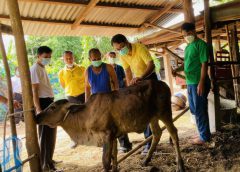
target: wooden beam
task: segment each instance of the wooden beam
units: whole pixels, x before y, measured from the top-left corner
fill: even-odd
[[[10,34],[11,35],[12,34],[12,30],[11,26],[10,26],[3,24],[0,23],[0,29],[2,33]]]
[[[82,22],[81,25],[81,27],[98,27],[115,28],[119,28],[132,29],[136,29],[140,27],[140,26],[135,25],[121,24],[104,23],[86,22]],[[33,22],[40,23],[58,25],[71,25],[74,23],[71,21],[57,20],[49,19],[45,19],[29,17],[23,17],[22,15],[21,19],[22,21],[29,22]],[[0,15],[0,19],[5,20],[10,20],[10,17],[6,15]]]
[[[211,28],[212,30],[211,21],[211,16],[209,4],[209,0],[204,0],[204,18],[205,32],[205,36],[207,44],[209,48],[209,51],[210,63],[214,63],[214,59],[212,41],[212,35]],[[214,66],[210,66],[210,75],[213,88],[214,98],[214,105],[213,114],[208,114],[210,115],[214,115],[215,121],[216,130],[220,129],[221,122],[221,118],[219,110],[220,108],[220,107],[219,88],[216,81],[215,74],[215,70]]]
[[[168,1],[168,3],[164,9],[163,9],[158,13],[149,19],[148,20],[149,23],[152,24],[156,21],[163,15],[169,11],[175,4],[176,6],[176,3],[180,0],[174,0],[172,1]]]
[[[33,101],[32,88],[30,74],[29,65],[27,55],[26,45],[24,39],[24,35],[21,21],[19,8],[18,1],[16,0],[8,0],[6,1],[11,20],[11,24],[15,40],[15,43],[18,63],[20,75],[23,94],[23,110],[26,111],[24,114],[25,129],[26,141],[26,145],[28,156],[30,156],[34,154],[38,155],[34,158],[30,160],[30,166],[31,172],[40,172],[42,171],[41,167],[40,158],[40,151],[38,143],[36,124],[34,120],[34,115],[33,111],[29,111],[31,108],[32,110],[34,106]]]
[[[87,16],[92,10],[100,0],[90,0],[90,1],[86,8],[82,11],[80,11],[80,12],[77,16],[77,17],[72,25],[71,29],[72,27],[72,29],[76,29]]]
[[[173,33],[182,34],[180,33],[182,32],[178,31],[172,29],[161,27],[163,26],[159,26],[149,23],[144,23],[145,28],[146,27],[150,27],[157,28],[168,31]]]
[[[164,53],[163,56],[164,67],[165,75],[166,82],[167,82],[169,87],[170,87],[171,92],[172,96],[174,94],[173,83],[172,70],[171,72],[172,67],[171,69],[171,63],[170,61],[171,57],[168,53]]]
[[[184,21],[186,22],[195,23],[194,11],[192,5],[192,0],[183,0],[183,4],[184,16]]]
[[[101,8],[122,9],[132,10],[151,11],[159,11],[164,9],[164,7],[160,6],[146,5],[142,5],[134,3],[119,2],[120,3],[112,2],[98,2],[95,8]],[[35,3],[46,3],[55,5],[59,5],[78,6],[83,7],[87,6],[87,1],[71,0],[53,0],[55,1],[49,0],[17,0],[19,1]],[[182,13],[184,9],[180,8],[172,8],[166,13]]]
[[[164,48],[167,53],[176,59],[181,60],[179,61],[184,61],[184,59],[179,56],[166,47],[167,48]]]

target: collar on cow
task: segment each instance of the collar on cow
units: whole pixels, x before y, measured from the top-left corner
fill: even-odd
[[[65,121],[68,116],[70,112],[70,111],[69,109],[63,119],[63,123]]]

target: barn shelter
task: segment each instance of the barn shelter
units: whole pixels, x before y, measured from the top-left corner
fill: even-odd
[[[138,34],[148,31],[150,32],[156,29],[162,29],[139,40],[147,45],[150,49],[164,58],[166,78],[171,88],[172,83],[170,58],[176,58],[181,62],[182,58],[173,51],[182,43],[182,38],[180,34],[180,23],[168,28],[162,26],[174,18],[179,14],[183,12],[185,21],[190,22],[195,22],[199,36],[206,39],[209,47],[212,47],[212,40],[218,43],[220,55],[222,47],[226,44],[229,48],[228,60],[219,61],[215,58],[212,50],[209,64],[214,96],[214,109],[217,127],[220,123],[219,106],[219,81],[224,80],[229,80],[234,83],[234,97],[239,107],[239,71],[238,67],[239,61],[238,32],[237,27],[240,17],[240,12],[238,9],[240,2],[237,0],[227,4],[210,8],[208,0],[204,0],[205,10],[201,15],[195,18],[193,14],[192,1],[190,0],[86,0],[0,0],[0,47],[8,80],[8,89],[9,105],[9,114],[13,114],[13,107],[12,94],[9,69],[2,39],[2,33],[14,34],[20,74],[23,91],[23,104],[26,127],[26,145],[29,157],[34,157],[29,159],[31,172],[41,171],[39,156],[39,147],[37,137],[36,125],[33,119],[33,106],[32,93],[26,47],[24,40],[24,35],[41,35],[50,36],[54,35],[69,36],[94,35],[100,35],[111,36],[117,33],[121,33],[129,36]],[[216,74],[216,69],[221,68],[230,68],[231,74],[231,78],[219,78]],[[9,115],[11,126],[12,135],[16,136],[17,134],[13,116]],[[135,149],[125,156],[125,158],[134,152]],[[119,162],[124,160],[120,158]]]

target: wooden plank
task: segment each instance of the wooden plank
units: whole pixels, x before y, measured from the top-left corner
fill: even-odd
[[[150,27],[149,26],[154,28],[158,28],[164,30],[174,33],[181,34],[181,32],[180,31],[172,30],[174,29],[165,28],[161,26],[159,26],[149,23],[144,23],[145,28],[146,27]]]
[[[133,3],[119,2],[120,3],[112,2],[98,2],[95,8],[105,8],[110,9],[108,8],[115,9],[119,9],[135,11],[137,10],[146,11],[159,11],[164,9],[165,8],[160,5],[156,6],[152,5],[144,5]],[[55,1],[49,0],[17,0],[19,1],[35,3],[46,3],[55,5],[59,5],[78,6],[83,7],[87,6],[87,1],[71,0],[53,0]],[[182,13],[184,9],[180,8],[172,8],[166,13]]]
[[[90,1],[86,8],[82,11],[80,11],[80,12],[77,16],[74,22],[75,23],[73,23],[71,28],[74,29],[76,29],[85,18],[91,11],[96,5],[100,0],[90,0]]]
[[[40,150],[39,148],[37,135],[36,124],[34,120],[34,115],[33,111],[28,111],[29,109],[33,109],[34,106],[33,101],[32,89],[30,75],[29,65],[27,55],[26,46],[25,44],[23,30],[21,21],[19,8],[17,0],[7,0],[7,4],[11,20],[11,24],[15,40],[15,44],[16,48],[18,64],[19,68],[20,75],[23,94],[23,110],[26,111],[24,115],[25,129],[26,141],[26,145],[28,156],[35,154],[38,156],[30,160],[30,166],[31,172],[40,172],[42,171],[40,161]]]

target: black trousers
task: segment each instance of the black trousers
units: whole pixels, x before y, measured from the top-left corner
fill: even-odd
[[[57,128],[51,128],[45,125],[39,125],[38,128],[38,132],[40,148],[41,158],[40,156],[42,168],[44,169],[48,168],[52,168],[54,167],[52,158],[53,158],[54,151],[55,147],[56,140]],[[53,98],[40,98],[39,101],[40,101],[40,105],[42,110],[46,108],[53,102]]]
[[[152,135],[152,133],[149,125],[148,125],[144,132],[144,135],[145,139]],[[145,78],[143,79],[146,80],[158,80],[156,73],[155,72]],[[149,142],[145,145],[149,148],[150,148],[151,144],[151,142]]]
[[[68,101],[72,103],[83,104],[85,101],[85,93],[84,93],[82,94],[81,94],[77,96],[67,96]]]

